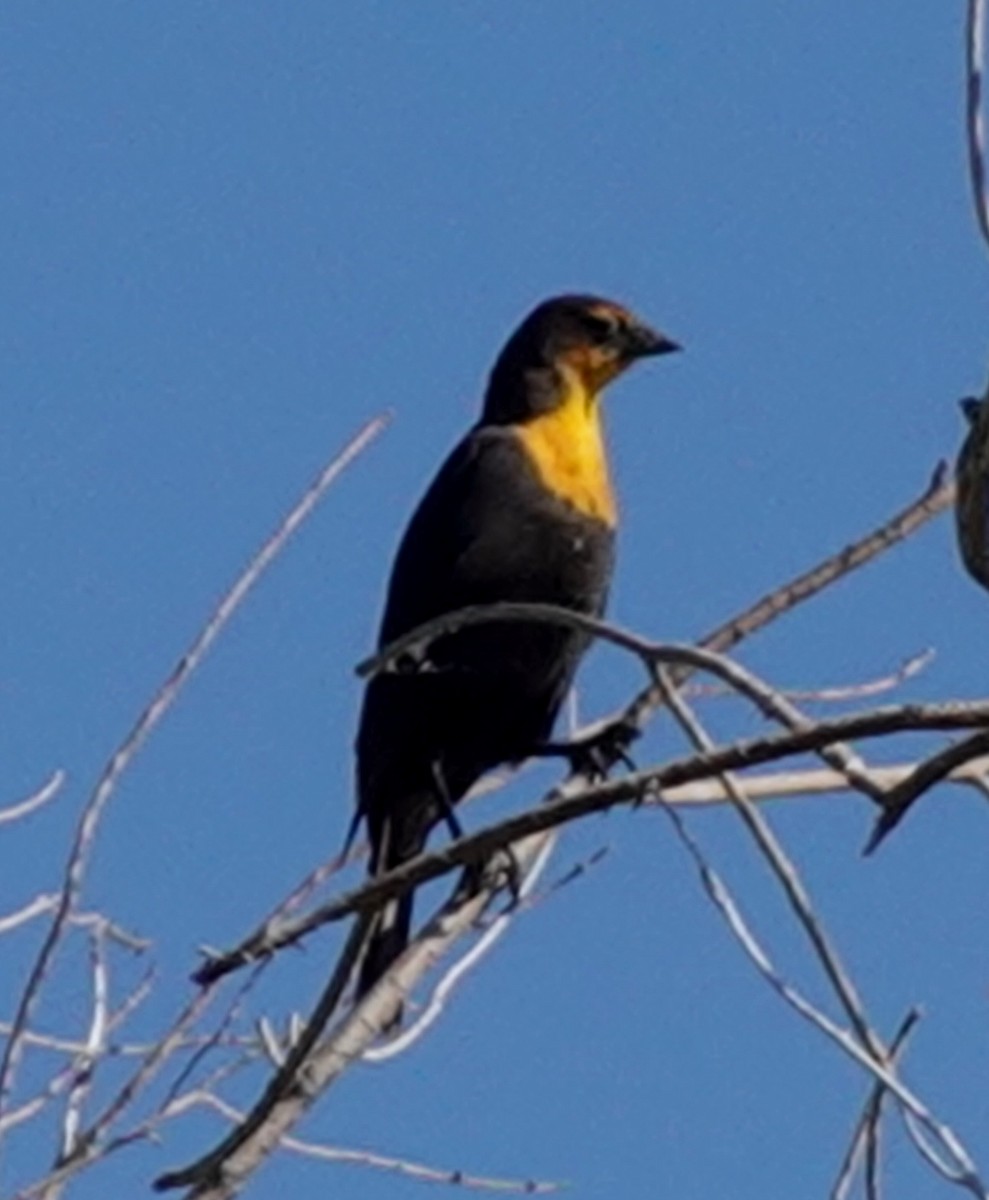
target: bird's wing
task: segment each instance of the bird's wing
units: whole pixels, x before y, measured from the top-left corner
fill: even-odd
[[[513,531],[528,491],[535,485],[516,438],[507,427],[477,427],[453,449],[415,511],[396,556],[379,641],[382,646],[432,618],[468,605],[509,598],[517,571],[512,552]]]

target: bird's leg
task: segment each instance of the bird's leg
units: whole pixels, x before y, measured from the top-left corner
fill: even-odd
[[[434,759],[431,764],[431,770],[435,791],[435,796],[440,813],[449,830],[452,839],[457,840],[463,836],[463,828],[456,816],[441,764],[438,760]]]
[[[495,852],[484,864],[476,864],[466,867],[458,890],[468,894],[476,892],[481,885],[484,876],[489,870],[504,876],[505,885],[510,893],[513,905],[517,903],[520,895],[521,869],[516,856],[511,846]],[[436,798],[440,813],[447,826],[453,840],[463,837],[463,828],[456,815],[440,760],[434,760],[431,766]]]
[[[511,899],[511,907],[517,905],[521,897],[522,870],[516,854],[512,846],[508,845],[500,849],[493,854],[490,863],[491,868],[502,877]]]
[[[592,780],[605,779],[617,763],[621,762],[630,770],[636,770],[636,765],[629,752],[630,745],[642,734],[637,726],[621,717],[584,737],[562,742],[547,741],[540,744],[531,753],[536,757],[562,757],[568,760],[572,773],[583,775]]]
[[[504,886],[508,891],[510,898],[509,908],[515,907],[521,898],[522,869],[512,846],[506,846],[493,851],[485,860],[465,866],[458,885],[457,894],[463,896],[475,895],[486,881],[491,885]]]

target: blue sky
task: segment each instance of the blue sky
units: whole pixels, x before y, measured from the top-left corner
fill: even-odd
[[[654,638],[690,639],[879,521],[917,492],[962,436],[956,399],[984,383],[986,251],[977,239],[965,175],[959,5],[637,0],[406,4],[9,5],[0,16],[0,253],[3,271],[0,527],[6,571],[0,601],[0,794],[13,801],[59,765],[70,774],[62,798],[22,826],[2,829],[1,912],[54,885],[73,820],[101,764],[237,571],[327,457],[370,415],[393,408],[394,425],[342,481],[241,613],[115,797],[85,899],[157,941],[163,984],[138,1025],[149,1035],[180,1001],[197,945],[231,942],[344,836],[351,810],[351,742],[360,690],[351,668],[371,647],[386,573],[403,521],[438,461],[474,415],[489,362],[514,323],[540,297],[563,289],[595,290],[627,302],[685,344],[687,354],[639,369],[609,399],[609,429],[624,516],[613,616]],[[480,1173],[568,1180],[579,1197],[825,1195],[864,1092],[864,1079],[772,996],[719,925],[662,816],[611,814],[567,834],[559,869],[606,843],[607,861],[526,919],[462,991],[442,1027],[398,1065],[355,1072],[306,1125],[305,1135]],[[984,811],[974,797],[942,792],[924,802],[874,861],[858,856],[870,819],[860,799],[827,797],[772,810],[877,1018],[888,1030],[913,1002],[926,1007],[905,1074],[988,1165]],[[782,684],[805,686],[867,679],[929,645],[939,656],[905,698],[984,695],[986,599],[960,572],[946,519],[742,649],[743,660]],[[812,966],[731,812],[692,821],[788,971],[820,997]],[[134,1150],[75,1188],[75,1197],[138,1194],[152,1175],[205,1146],[221,1126],[205,1117],[174,1126],[164,1149]],[[422,1184],[283,1159],[258,1178],[251,1195],[315,1197],[336,1186],[374,1198],[419,1194]],[[310,1004],[337,944],[327,935],[272,971],[256,1003],[277,1016]],[[584,711],[605,712],[638,680],[633,665],[600,652],[581,677]],[[74,951],[65,957],[38,1026],[67,1035],[78,1026],[85,979]],[[945,1190],[893,1133],[890,1192],[924,1200]],[[7,1012],[37,927],[5,940],[0,995]],[[16,1141],[7,1168],[21,1182],[51,1153],[50,1128]],[[642,753],[675,752],[665,724]],[[710,718],[723,736],[740,726],[723,705]],[[26,1088],[51,1062],[29,1059]]]

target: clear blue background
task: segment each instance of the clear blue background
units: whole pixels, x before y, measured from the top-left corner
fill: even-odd
[[[688,640],[879,521],[916,493],[962,435],[955,399],[983,385],[988,261],[971,215],[962,130],[961,5],[638,0],[460,3],[108,3],[6,6],[0,16],[0,259],[2,266],[0,457],[0,794],[13,801],[61,764],[71,781],[56,805],[1,836],[0,912],[55,884],[72,823],[102,763],[237,571],[327,457],[370,415],[393,407],[395,425],[342,481],[243,611],[119,791],[102,834],[84,901],[156,940],[162,979],[134,1034],[151,1035],[184,998],[197,944],[229,944],[342,838],[351,814],[351,741],[360,690],[350,668],[371,646],[389,560],[406,515],[442,455],[475,413],[487,366],[512,324],[543,295],[589,288],[628,302],[688,346],[685,356],[645,366],[613,390],[608,417],[625,518],[613,616],[655,637]],[[661,814],[614,814],[567,833],[559,869],[607,843],[606,863],[525,919],[461,991],[442,1026],[397,1065],[353,1072],[304,1126],[305,1136],[481,1173],[568,1180],[577,1196],[825,1196],[865,1090],[862,1076],[772,996],[719,924]],[[927,1009],[905,1072],[989,1169],[987,815],[974,794],[943,791],[925,801],[874,861],[858,856],[871,817],[860,797],[777,805],[773,813],[878,1021],[888,1031],[912,1002]],[[989,676],[988,600],[961,574],[946,519],[743,648],[742,659],[784,685],[866,679],[931,644],[938,660],[902,697],[982,696]],[[792,976],[823,996],[807,954],[730,811],[692,821]],[[130,1150],[74,1187],[79,1198],[142,1194],[151,1176],[206,1147],[223,1126],[205,1116],[170,1126],[164,1148]],[[283,1157],[256,1179],[252,1196],[418,1196],[413,1182]],[[312,1002],[335,951],[337,932],[278,963],[251,1004],[279,1018]],[[81,1030],[87,997],[81,945],[64,957],[36,1026],[67,1035]],[[639,681],[634,665],[601,652],[581,680],[584,712],[605,712]],[[891,1192],[921,1200],[945,1191],[895,1133],[890,1151]],[[55,1134],[41,1125],[13,1141],[6,1186],[35,1176],[52,1155]],[[7,1014],[41,927],[4,940],[0,994]],[[51,1072],[52,1058],[32,1054],[22,1075],[26,1095]],[[722,705],[710,711],[720,734],[746,727]],[[675,751],[664,723],[642,758]],[[230,1094],[244,1104],[257,1092],[258,1076]],[[118,963],[117,996],[138,968]]]

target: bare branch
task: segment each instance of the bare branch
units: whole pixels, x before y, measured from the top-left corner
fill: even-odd
[[[0,935],[5,934],[39,916],[51,912],[56,908],[59,898],[56,893],[42,893],[20,909],[0,918]]]
[[[60,769],[54,772],[44,785],[23,800],[0,810],[0,824],[16,821],[43,806],[55,797],[62,787],[65,781],[65,772]]]
[[[818,703],[832,703],[859,700],[892,691],[920,673],[934,660],[937,652],[929,648],[907,658],[897,670],[876,678],[852,684],[804,688],[780,686],[775,689],[778,695],[790,701],[810,701]],[[720,684],[694,683],[680,689],[687,698],[706,697],[727,697],[735,695],[734,689]]]
[[[460,889],[428,922],[395,963],[327,1037],[317,1042],[318,1034],[337,1007],[342,989],[363,946],[370,920],[367,916],[356,923],[334,973],[302,1037],[293,1047],[286,1062],[243,1124],[212,1152],[189,1167],[169,1173],[154,1183],[156,1188],[191,1187],[187,1200],[228,1200],[239,1192],[246,1180],[310,1106],[351,1065],[390,1024],[397,1007],[417,981],[455,941],[473,929],[500,885],[495,873],[473,890]],[[521,872],[528,873],[547,839],[540,835],[514,844],[511,850]]]
[[[944,1149],[954,1161],[955,1167],[944,1173],[952,1181],[964,1187],[980,1200],[987,1200],[989,1194],[971,1159],[950,1127],[940,1123],[895,1074],[890,1066],[874,1059],[853,1034],[839,1026],[817,1009],[778,973],[771,960],[748,926],[723,882],[707,861],[676,810],[664,806],[678,836],[696,865],[705,890],[760,973],[780,996],[803,1017],[833,1041],[850,1057],[875,1077]]]
[[[892,548],[952,505],[955,497],[955,486],[949,475],[947,463],[942,461],[937,466],[928,485],[922,494],[882,525],[804,573],[776,588],[740,614],[719,626],[700,639],[699,647],[718,653],[725,653],[798,605],[811,599],[823,590]],[[642,729],[653,711],[661,704],[661,693],[651,682],[621,713],[618,719],[631,728]],[[679,686],[691,674],[685,667],[671,672],[672,681]]]
[[[167,1108],[209,1053],[221,1044],[238,1016],[244,1001],[256,983],[263,969],[262,963],[251,974],[233,996],[215,1030],[197,1047],[187,1063],[172,1083],[159,1107],[159,1113]]]
[[[163,1065],[177,1049],[186,1044],[186,1033],[199,1019],[215,995],[211,989],[203,989],[181,1011],[163,1038],[155,1044],[135,1071],[85,1133],[85,1143],[87,1148],[98,1144],[119,1117],[151,1081]]]
[[[75,1075],[74,1064],[70,1063],[62,1067],[49,1081],[39,1093],[16,1108],[10,1109],[0,1119],[0,1131],[7,1132],[35,1116],[67,1088],[71,1083]]]
[[[368,913],[361,916],[350,933],[343,951],[309,1021],[259,1101],[241,1124],[209,1154],[187,1168],[167,1174],[155,1182],[156,1189],[161,1190],[188,1185],[197,1181],[218,1179],[226,1169],[226,1163],[246,1145],[256,1142],[263,1147],[260,1152],[262,1157],[275,1147],[277,1140],[269,1143],[264,1127],[288,1095],[309,1090],[302,1077],[302,1070],[328,1023],[337,1009],[355,966],[364,948],[374,914]]]
[[[151,940],[132,933],[99,912],[83,912],[75,911],[68,917],[68,923],[75,927],[91,930],[98,929],[108,942],[112,942],[135,954],[142,954],[152,946]]]
[[[804,602],[835,582],[860,568],[914,533],[926,523],[950,507],[954,502],[955,486],[950,477],[947,462],[938,464],[926,489],[918,498],[879,527],[804,574],[774,590],[743,613],[703,637],[698,644],[709,650],[725,653],[783,613]]]
[[[193,978],[203,985],[296,941],[323,925],[375,907],[458,866],[485,861],[490,854],[516,840],[620,804],[642,804],[662,790],[718,776],[723,772],[757,766],[854,738],[870,738],[896,732],[973,728],[989,724],[989,701],[978,702],[891,706],[839,717],[793,732],[769,734],[739,741],[707,753],[690,756],[555,797],[539,805],[406,862],[298,918],[264,930],[263,939],[253,934],[235,949],[202,965]]]
[[[93,1008],[88,1037],[82,1054],[74,1065],[75,1077],[69,1092],[63,1123],[62,1147],[58,1162],[67,1161],[75,1151],[82,1119],[82,1107],[91,1086],[96,1063],[105,1052],[105,1042],[109,1028],[109,985],[104,932],[96,926],[90,933],[90,962],[92,974]]]
[[[855,988],[815,913],[795,868],[763,818],[731,775],[721,778],[742,819],[783,890],[849,1020],[863,1051],[854,1055],[879,1076],[879,1071],[890,1072],[893,1064],[891,1054],[869,1022]],[[944,1177],[981,1197],[989,1196],[969,1156],[950,1128],[937,1122],[929,1113],[919,1111],[911,1094],[892,1088],[901,1104],[916,1146],[928,1162]],[[711,741],[685,702],[676,693],[661,668],[657,668],[657,683],[669,707],[700,750],[710,750]],[[839,1043],[850,1053],[853,1045],[847,1035],[787,985],[778,989],[795,1008],[826,1032],[842,1034]],[[878,1192],[877,1128],[867,1129],[867,1187],[871,1196]],[[686,833],[682,820],[669,810],[678,832],[697,862],[699,849]],[[931,1145],[927,1135],[931,1135],[951,1161]],[[760,956],[769,964],[761,949]]]
[[[978,228],[985,244],[989,247],[989,197],[986,184],[985,127],[982,109],[982,84],[985,60],[986,0],[968,0],[965,37],[966,47],[966,130],[971,190]]]
[[[854,1132],[848,1150],[839,1170],[838,1177],[830,1194],[830,1200],[846,1200],[863,1154],[866,1154],[867,1194],[870,1198],[878,1189],[875,1181],[878,1159],[878,1133],[883,1099],[887,1090],[877,1082],[872,1088]],[[911,1009],[898,1027],[890,1044],[889,1055],[891,1064],[898,1064],[907,1039],[921,1016],[919,1010]]]
[[[513,1194],[536,1195],[548,1194],[560,1190],[562,1184],[535,1180],[511,1180],[469,1174],[460,1170],[444,1170],[408,1160],[369,1152],[325,1146],[286,1136],[281,1140],[280,1148],[302,1156],[328,1161],[375,1168],[422,1181],[460,1186],[468,1189]],[[213,1093],[200,1090],[183,1096],[184,1107],[205,1106],[211,1108],[231,1121],[244,1122],[245,1115]]]
[[[368,446],[387,424],[387,415],[368,422],[324,469],[250,563],[218,605],[211,617],[106,764],[78,822],[66,866],[57,910],[25,985],[0,1062],[0,1114],[9,1093],[31,1011],[81,889],[92,845],[102,814],[120,779],[146,739],[178,697],[180,691],[253,586],[342,471]]]
[[[897,826],[917,799],[932,787],[947,777],[958,767],[989,753],[989,732],[982,732],[942,749],[921,763],[891,792],[886,794],[882,800],[883,810],[862,853],[868,855],[874,852],[890,832]]]
[[[750,799],[758,802],[842,792],[849,788],[847,777],[842,773],[824,769],[810,768],[797,770],[782,770],[746,775],[746,792]],[[728,801],[724,789],[717,779],[705,779],[664,790],[664,801],[677,807],[720,805]],[[961,763],[945,777],[945,782],[967,785],[984,793],[985,775],[989,768],[989,758],[980,758]],[[874,783],[885,790],[893,789],[913,774],[918,764],[914,762],[870,766],[869,773]],[[643,803],[652,803],[647,797]]]
[[[808,795],[843,792],[849,787],[848,776],[841,771],[813,769],[779,771],[746,776],[746,791],[751,800],[761,801],[785,799]],[[281,906],[236,949],[225,954],[212,950],[213,957],[196,976],[198,982],[208,982],[215,972],[216,978],[281,948],[287,929],[273,918],[283,910]],[[724,787],[716,778],[704,778],[664,789],[664,802],[680,807],[720,805],[729,802]],[[884,791],[893,789],[914,773],[917,764],[910,762],[869,767],[869,775],[875,785]],[[989,767],[989,759],[962,762],[946,777],[949,782],[979,787],[984,773]],[[290,942],[308,931],[308,927],[294,935],[289,935]],[[643,804],[654,803],[649,797],[643,797]],[[312,928],[317,928],[321,921],[314,921]],[[0,1022],[0,1033],[5,1030]]]
[[[857,1036],[874,1056],[885,1062],[885,1049],[872,1031],[856,989],[815,912],[797,871],[765,820],[748,798],[734,776],[727,772],[720,776],[735,809],[781,887]],[[664,693],[668,706],[700,752],[710,752],[713,748],[712,741],[686,702],[678,694],[660,667],[657,671],[657,684]]]
[[[79,1132],[71,1155],[46,1177],[18,1193],[16,1200],[31,1200],[55,1192],[66,1181],[116,1149],[144,1135],[144,1128],[138,1133],[118,1138],[108,1144],[104,1144],[106,1134],[120,1116],[151,1081],[175,1051],[186,1043],[187,1031],[200,1017],[215,995],[215,989],[203,989],[185,1006],[164,1036],[154,1044],[133,1073],[101,1113],[88,1128]],[[74,1077],[74,1064],[69,1064],[55,1081],[65,1078],[60,1090]],[[0,1120],[1,1129],[7,1117]]]
[[[340,853],[310,871],[302,881],[270,911],[252,936],[262,941],[267,939],[269,930],[276,929],[287,916],[296,910],[325,882],[350,863],[366,855],[366,846],[355,844],[347,847]],[[198,949],[208,964],[222,957],[222,953],[205,944]],[[195,977],[197,982],[201,982],[198,972]]]
[[[586,858],[576,861],[559,876],[542,889],[530,893],[521,906],[524,910],[529,911],[541,905],[561,891],[585,876],[595,867],[605,860],[610,851],[609,845],[602,845]]]

